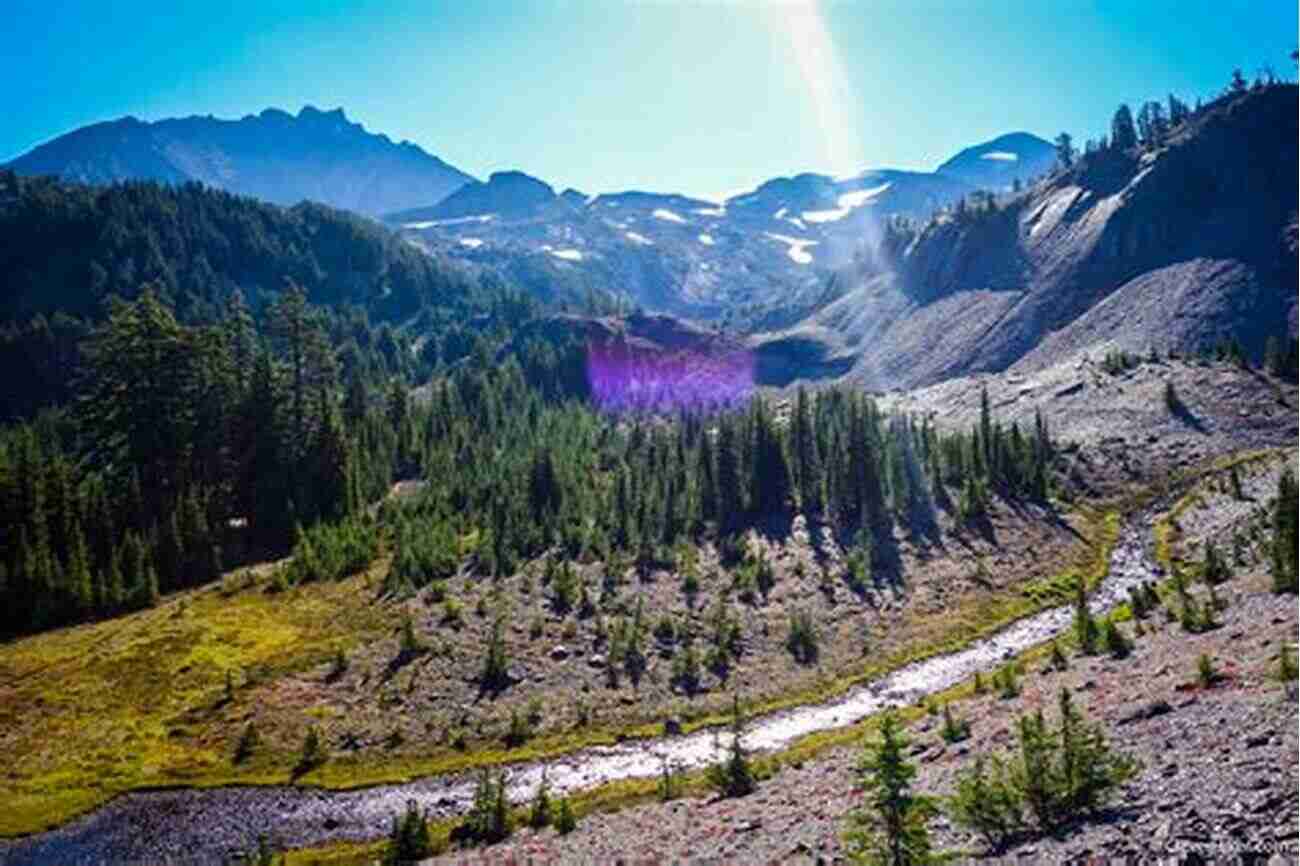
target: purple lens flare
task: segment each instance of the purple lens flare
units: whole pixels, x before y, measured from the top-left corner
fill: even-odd
[[[592,397],[600,408],[610,411],[662,411],[729,406],[748,400],[754,389],[754,360],[751,352],[742,349],[708,352],[686,349],[668,353],[639,351],[627,344],[588,343],[587,358],[587,375]]]

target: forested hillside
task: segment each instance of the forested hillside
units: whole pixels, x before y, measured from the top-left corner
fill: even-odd
[[[376,347],[395,372],[414,363],[428,366],[465,355],[472,340],[468,327],[471,315],[517,318],[528,315],[528,302],[507,293],[501,279],[426,255],[367,219],[309,203],[288,209],[192,184],[173,187],[146,182],[90,187],[0,172],[0,231],[7,241],[0,249],[0,365],[8,372],[0,386],[0,417],[26,416],[37,407],[65,402],[77,361],[76,346],[108,312],[107,298],[133,299],[147,285],[181,322],[207,325],[223,319],[237,294],[255,320],[291,280],[329,319],[328,329],[345,356]],[[395,325],[414,323],[438,336],[421,342],[422,352],[414,361]]]

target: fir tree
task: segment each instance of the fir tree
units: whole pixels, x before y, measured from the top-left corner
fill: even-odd
[[[849,814],[850,829],[845,833],[845,842],[851,859],[855,862],[878,864],[885,866],[917,866],[935,861],[926,823],[934,812],[933,802],[929,798],[912,791],[917,768],[906,757],[907,741],[894,714],[888,710],[880,723],[880,743],[866,745],[859,768],[862,785],[865,790],[863,804]]]

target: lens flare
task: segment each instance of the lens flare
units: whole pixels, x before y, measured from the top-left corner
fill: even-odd
[[[774,31],[785,36],[796,68],[806,89],[818,128],[826,170],[840,175],[854,171],[860,166],[861,148],[854,121],[846,107],[857,104],[844,67],[839,59],[822,6],[817,0],[801,0],[801,2],[767,3],[764,8]]]
[[[748,400],[754,389],[754,358],[748,350],[738,348],[709,352],[693,349],[671,353],[643,352],[627,344],[593,343],[587,346],[587,373],[592,399],[604,410],[618,412],[656,412],[698,409],[720,408]]]

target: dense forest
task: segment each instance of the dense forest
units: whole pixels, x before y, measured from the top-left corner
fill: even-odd
[[[625,555],[642,565],[664,560],[676,544],[710,534],[726,535],[799,509],[853,533],[867,562],[887,561],[891,524],[932,524],[936,507],[958,507],[965,518],[976,519],[990,494],[1045,498],[1051,449],[1046,430],[1003,429],[988,416],[971,432],[940,434],[931,423],[884,416],[860,393],[833,390],[779,404],[760,399],[724,412],[616,419],[603,415],[583,401],[573,353],[534,343],[501,361],[480,346],[412,400],[409,371],[387,364],[383,351],[346,370],[317,310],[295,286],[268,305],[260,329],[236,293],[218,323],[183,326],[153,290],[111,305],[110,316],[84,340],[76,403],[7,430],[0,439],[0,527],[7,554],[0,566],[7,634],[150,605],[161,593],[213,579],[233,562],[297,547],[295,580],[337,576],[374,559],[381,536],[391,539],[394,557],[387,586],[398,593],[448,575],[469,558],[481,574],[511,573],[524,561],[558,545],[571,557]],[[432,478],[418,502],[371,526],[369,505],[383,498],[394,479]]]
[[[111,299],[132,300],[147,286],[183,325],[211,327],[227,317],[231,303],[242,304],[260,327],[271,304],[292,282],[313,306],[344,367],[381,365],[390,373],[422,380],[435,368],[469,354],[476,336],[535,315],[536,303],[491,271],[476,271],[426,255],[365,218],[309,203],[287,209],[194,184],[175,187],[143,182],[89,187],[0,171],[0,232],[7,239],[0,252],[0,366],[7,374],[0,383],[0,419],[28,417],[40,407],[64,404],[71,398],[79,360],[78,347],[108,315]],[[418,346],[406,336],[411,333],[422,334]]]

